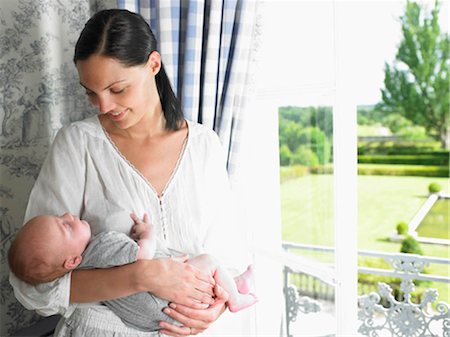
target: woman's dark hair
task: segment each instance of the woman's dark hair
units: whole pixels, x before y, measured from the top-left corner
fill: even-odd
[[[98,12],[89,19],[81,33],[75,47],[74,62],[87,59],[93,55],[104,55],[115,59],[124,65],[129,67],[145,64],[152,52],[157,50],[157,41],[149,25],[141,15],[126,10],[118,9],[110,9]],[[169,79],[161,61],[161,67],[155,78],[163,112],[166,120],[166,129],[173,130],[178,130],[184,119],[179,101],[174,93]]]

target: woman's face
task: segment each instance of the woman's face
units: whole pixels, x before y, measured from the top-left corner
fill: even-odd
[[[161,110],[160,101],[154,77],[160,69],[160,59],[158,53],[153,52],[148,61],[145,65],[126,67],[115,59],[100,55],[93,55],[86,60],[79,60],[76,64],[79,75],[81,85],[86,89],[86,93],[91,103],[99,109],[100,114],[105,114],[119,129],[126,129],[140,122],[143,116],[154,113]]]

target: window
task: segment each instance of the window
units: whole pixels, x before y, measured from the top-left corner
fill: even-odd
[[[289,283],[299,284],[301,294],[313,297],[322,305],[321,315],[298,313],[296,321],[289,326],[291,335],[355,335],[360,324],[357,320],[358,274],[358,249],[372,249],[367,244],[368,236],[376,248],[383,251],[387,244],[380,235],[376,238],[370,235],[377,229],[374,213],[386,212],[382,217],[392,217],[399,208],[391,204],[390,210],[381,209],[365,178],[357,175],[357,131],[357,113],[380,102],[384,76],[383,65],[394,58],[401,35],[398,18],[404,11],[406,1],[379,2],[375,1],[354,2],[334,1],[265,1],[261,9],[262,28],[257,85],[257,94],[248,123],[253,126],[248,134],[248,184],[252,186],[250,195],[254,206],[248,212],[256,215],[254,233],[258,265],[265,281],[260,288],[262,300],[267,299],[271,307],[266,309],[262,303],[258,306],[257,331],[263,335],[280,333],[276,313],[286,311],[283,291],[284,279],[273,273],[287,263],[285,251],[279,248],[288,240],[298,245],[284,245],[292,254],[301,256],[292,266],[311,276],[290,276]],[[448,1],[444,1],[441,17],[444,29],[448,32]],[[444,177],[438,182],[448,190],[448,178]],[[376,181],[372,187],[382,187]],[[283,324],[284,334],[288,324]]]
[[[311,287],[322,286],[324,279],[329,288],[327,298],[317,298],[323,306],[322,315],[306,315],[299,317],[297,330],[289,333],[309,335],[350,334],[355,331],[356,311],[356,231],[347,229],[356,225],[356,195],[351,190],[356,191],[356,138],[356,128],[351,126],[353,120],[351,114],[356,112],[344,89],[345,84],[339,71],[349,64],[337,62],[336,38],[344,31],[336,29],[336,9],[333,2],[269,2],[264,3],[261,9],[262,24],[261,43],[258,55],[257,94],[248,123],[254,127],[248,129],[248,159],[251,172],[247,172],[248,182],[252,187],[253,214],[259,215],[255,222],[254,232],[257,255],[257,267],[261,276],[258,281],[258,291],[262,298],[258,311],[257,331],[262,334],[280,333],[279,323],[273,321],[275,312],[285,312],[282,275],[273,274],[286,263],[286,256],[282,248],[282,240],[292,240],[307,246],[323,246],[325,250],[302,251],[304,275],[313,274],[316,278],[296,282],[313,282]],[[295,164],[301,165],[306,160],[318,166],[316,174],[303,174],[301,167],[296,168]],[[279,154],[285,147],[287,158],[295,167],[281,167],[281,190],[280,179]],[[337,125],[340,129],[336,136],[336,115],[343,117]],[[295,134],[292,139],[282,138],[290,132]],[[264,308],[265,295],[270,304],[270,308]],[[355,302],[355,309],[344,304],[344,298],[346,303]],[[336,138],[343,151],[336,151]],[[278,146],[279,131],[284,143]],[[333,212],[337,205],[342,212]],[[354,314],[355,320],[341,317],[348,317]],[[327,324],[317,324],[325,318]],[[354,145],[354,151],[346,151]],[[346,184],[335,183],[339,179]]]

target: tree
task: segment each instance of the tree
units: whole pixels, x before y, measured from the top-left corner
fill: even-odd
[[[449,72],[450,64],[450,39],[448,34],[441,31],[438,20],[440,5],[437,0],[431,13],[424,13],[417,3],[407,1],[405,14],[400,18],[403,36],[393,65],[385,64],[385,78],[384,83],[385,87],[382,91],[382,102],[379,106],[385,111],[401,114],[415,124],[425,127],[428,134],[441,142],[442,148],[448,149],[450,141],[449,109],[450,99],[450,76]]]
[[[294,122],[303,127],[307,127],[312,126],[320,128],[326,135],[330,140],[332,137],[332,126],[333,122],[332,115],[333,115],[331,106],[321,106],[315,107],[311,106],[307,107],[285,106],[279,108],[279,120],[290,121]]]
[[[280,165],[283,166],[289,166],[291,163],[292,152],[286,144],[282,144],[279,150],[280,158]]]
[[[291,152],[295,152],[295,151],[301,143],[301,137],[302,129],[301,125],[292,121],[288,121],[284,123],[283,122],[282,128],[283,126],[283,131],[280,137],[280,145],[282,144],[286,144],[289,148]],[[280,126],[281,128],[281,124],[280,122]]]
[[[299,144],[304,145],[310,148],[312,152],[316,154],[319,164],[326,164],[330,162],[331,158],[331,145],[323,131],[317,127],[308,127],[301,130],[297,135],[299,140]]]

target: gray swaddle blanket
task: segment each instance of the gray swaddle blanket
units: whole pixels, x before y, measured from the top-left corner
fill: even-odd
[[[101,302],[105,305],[118,316],[121,318],[124,323],[132,327],[141,331],[156,331],[160,329],[159,324],[160,321],[165,321],[179,325],[181,324],[174,320],[161,311],[168,306],[168,301],[155,296],[150,293],[143,292],[117,299]],[[126,235],[121,233],[111,231],[109,232],[103,232],[93,236],[88,246],[84,252],[82,262],[79,267],[81,269],[106,268],[128,264],[136,261],[139,247],[136,242]],[[168,257],[167,253],[157,249],[156,251],[155,258]]]

